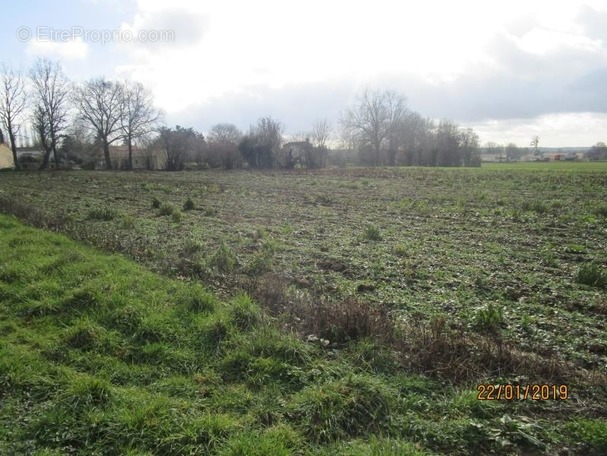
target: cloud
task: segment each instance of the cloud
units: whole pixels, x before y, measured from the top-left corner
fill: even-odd
[[[248,91],[226,95],[209,99],[190,107],[186,110],[174,112],[167,115],[167,120],[170,124],[191,125],[202,131],[208,131],[215,123],[226,122],[233,123],[245,131],[261,117],[270,116],[284,124],[287,133],[292,133],[310,130],[315,120],[327,118],[336,128],[340,110],[345,109],[352,98],[355,88],[353,84],[341,84],[321,83],[293,85],[280,88],[269,88],[263,85],[251,87]]]
[[[603,45],[607,45],[607,29],[605,25],[607,22],[607,10],[602,10],[588,6],[584,6],[580,10],[576,18],[576,22],[581,25],[586,34],[591,38],[601,40]]]
[[[134,46],[156,52],[163,49],[171,51],[178,47],[196,46],[200,42],[208,30],[208,17],[194,11],[184,10],[173,7],[169,7],[161,9],[143,10],[137,13],[132,23],[124,23],[120,26],[122,31],[131,33],[136,39],[127,45]]]
[[[139,0],[137,13],[122,28],[126,30],[176,30],[176,43],[132,43],[123,47],[128,64],[116,67],[116,75],[139,80],[154,90],[158,103],[167,111],[167,121],[206,130],[217,122],[232,122],[245,129],[260,116],[271,115],[285,123],[289,133],[307,129],[318,117],[326,117],[335,124],[340,110],[345,109],[357,91],[367,86],[397,90],[408,97],[410,107],[425,116],[453,119],[467,125],[494,128],[514,136],[520,135],[508,123],[510,118],[522,126],[536,125],[547,130],[547,121],[561,122],[559,115],[573,116],[577,111],[581,119],[607,112],[607,41],[603,25],[606,12],[599,3],[580,9],[581,1],[556,6],[553,2],[529,0],[501,5],[472,1],[450,5],[435,2],[411,4],[406,11],[387,1],[379,0],[371,7],[315,2],[297,10],[280,2],[245,3],[172,1],[170,6],[159,0]],[[556,137],[562,138],[556,130],[551,130]]]
[[[80,59],[84,59],[87,57],[89,50],[89,46],[80,38],[76,38],[72,40],[60,41],[55,41],[38,39],[34,39],[28,42],[26,50],[27,54],[35,56],[53,57],[71,60]]]
[[[531,119],[526,118],[498,120],[490,120],[464,125],[473,127],[480,137],[482,144],[491,141],[504,144],[511,141],[521,147],[528,147],[532,138],[536,136],[540,136],[540,145],[548,147],[589,147],[597,142],[606,140],[604,132],[607,131],[607,114],[601,113],[561,113],[544,115]]]

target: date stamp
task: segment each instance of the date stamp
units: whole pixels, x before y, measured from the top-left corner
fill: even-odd
[[[533,400],[537,401],[556,400],[569,400],[569,388],[567,384],[529,384],[525,385],[513,384],[478,384],[477,389],[478,393],[477,400]]]

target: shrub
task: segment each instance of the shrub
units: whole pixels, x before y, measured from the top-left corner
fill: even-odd
[[[161,207],[161,201],[156,197],[154,197],[152,201],[152,208],[157,209]]]

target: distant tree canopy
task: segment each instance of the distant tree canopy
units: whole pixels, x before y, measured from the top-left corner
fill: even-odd
[[[288,163],[285,163],[281,149],[282,143],[282,135],[284,128],[281,123],[269,117],[265,117],[259,119],[256,125],[251,126],[249,132],[242,140],[239,145],[239,149],[244,159],[251,168],[263,168],[288,167]]]
[[[169,170],[184,169],[189,161],[193,168],[235,168],[246,166],[253,168],[322,168],[329,163],[342,165],[347,161],[365,165],[472,166],[480,163],[478,136],[472,129],[462,127],[450,119],[437,120],[426,118],[408,108],[406,98],[397,92],[388,90],[363,90],[340,116],[339,133],[346,150],[332,152],[329,147],[335,140],[332,127],[326,119],[318,119],[309,130],[287,140],[283,136],[285,128],[281,122],[269,116],[260,118],[244,134],[232,123],[218,123],[211,128],[206,142],[204,136],[190,127],[160,127],[162,114],[154,105],[153,93],[140,83],[108,79],[104,77],[94,78],[79,84],[71,83],[57,62],[39,59],[29,72],[29,82],[21,72],[12,71],[7,65],[0,64],[0,139],[10,145],[17,165],[17,142],[28,135],[17,135],[23,125],[30,133],[28,144],[43,151],[40,169],[74,163],[93,168],[103,165],[109,170],[114,166],[117,149],[109,147],[118,144],[127,145],[128,161],[120,166],[132,170],[134,149],[151,145],[164,150]],[[602,156],[602,149],[596,145],[588,156]],[[516,159],[516,150],[507,153],[508,159]]]
[[[242,166],[242,157],[239,151],[239,145],[243,136],[241,131],[234,125],[230,123],[221,123],[213,126],[210,130],[207,136],[208,144],[208,157],[207,161],[210,167],[218,167],[222,166],[227,169],[238,168]]]
[[[180,126],[176,126],[176,128],[161,127],[159,130],[159,136],[156,140],[155,146],[160,148],[166,153],[166,171],[179,171],[185,169],[185,164],[188,159],[193,159],[204,150],[206,145],[203,135],[190,128],[184,128]]]
[[[586,154],[587,158],[591,160],[607,160],[607,145],[603,142],[599,142],[592,146],[591,148]]]
[[[373,165],[459,166],[480,166],[479,141],[478,135],[471,129],[463,129],[455,122],[447,119],[437,122],[431,119],[426,119],[406,107],[406,101],[403,96],[391,91],[366,91],[356,98],[352,106],[343,113],[340,122],[342,130],[342,136],[350,146],[359,151],[361,162]]]

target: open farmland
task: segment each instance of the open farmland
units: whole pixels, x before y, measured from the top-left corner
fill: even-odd
[[[479,169],[359,168],[303,172],[269,172],[113,173],[109,172],[5,173],[0,176],[0,209],[35,225],[60,230],[77,240],[111,251],[120,252],[155,271],[184,282],[199,282],[227,301],[246,290],[278,325],[333,360],[351,356],[391,385],[399,384],[394,372],[407,372],[437,381],[420,393],[433,417],[449,416],[445,430],[400,426],[402,431],[386,431],[386,435],[417,443],[421,449],[452,454],[484,453],[495,451],[554,454],[569,451],[602,454],[607,446],[607,431],[597,418],[607,413],[607,330],[607,166],[571,163],[527,166],[497,165]],[[570,398],[565,401],[476,401],[477,383],[568,384]],[[381,350],[350,354],[365,339],[394,351],[389,357]],[[306,401],[304,390],[296,388],[285,401]],[[395,334],[378,323],[388,319],[395,326]],[[322,435],[311,440],[326,444]],[[571,421],[574,411],[582,421]],[[453,433],[441,440],[442,431]],[[411,410],[417,410],[410,397]]]

